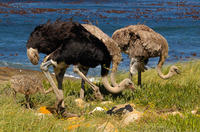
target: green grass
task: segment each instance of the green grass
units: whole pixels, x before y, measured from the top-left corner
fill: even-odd
[[[96,131],[99,125],[110,121],[118,131],[160,131],[200,131],[200,65],[200,61],[193,61],[189,62],[175,64],[180,67],[182,73],[167,80],[159,78],[155,70],[156,69],[149,70],[142,74],[142,88],[137,87],[134,93],[129,90],[126,90],[119,94],[113,95],[107,92],[103,87],[101,83],[96,84],[100,87],[106,101],[111,101],[114,103],[110,104],[102,105],[100,101],[95,100],[92,90],[87,84],[86,87],[86,95],[85,100],[89,105],[84,108],[79,108],[75,103],[74,99],[79,98],[80,80],[66,80],[63,85],[64,87],[65,103],[69,112],[83,114],[80,119],[72,121],[65,119],[61,119],[56,116],[38,116],[37,114],[40,106],[52,106],[56,99],[53,93],[47,95],[37,94],[32,96],[32,99],[34,106],[33,110],[29,110],[23,105],[25,101],[22,95],[18,94],[17,99],[17,103],[13,102],[13,101],[9,84],[4,84],[0,85],[0,131],[6,131],[10,132],[17,131],[66,131]],[[139,111],[144,112],[144,116],[139,120],[123,128],[120,123],[122,117],[116,116],[111,116],[107,115],[103,112],[97,112],[93,114],[87,114],[97,106],[103,107],[109,109],[118,104],[122,104],[125,103],[133,103],[137,106],[134,108]],[[167,111],[172,109],[178,111],[182,114],[182,116],[178,115],[165,115],[160,111]],[[117,73],[117,81],[120,81],[128,76],[128,73]],[[198,114],[194,115],[190,112],[195,109],[198,109]],[[170,66],[163,68],[164,73],[168,72]],[[43,84],[45,88],[49,88],[49,83],[45,82]],[[137,81],[136,76],[133,79],[135,84]]]

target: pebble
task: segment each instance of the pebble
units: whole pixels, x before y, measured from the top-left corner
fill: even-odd
[[[138,111],[134,109],[132,112],[126,113],[121,121],[121,124],[124,126],[126,126],[133,122],[135,122],[135,121],[140,119],[143,115],[143,113]]]

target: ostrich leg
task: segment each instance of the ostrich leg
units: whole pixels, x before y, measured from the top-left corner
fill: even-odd
[[[134,68],[133,70],[134,66],[133,68],[134,61],[132,57],[130,60],[129,71],[129,79],[132,80],[133,74]]]
[[[61,108],[58,108],[61,106],[59,105],[63,105],[61,107],[65,108],[64,107],[64,101],[63,103],[64,97],[62,89],[59,90],[56,85],[50,74],[48,70],[48,67],[51,65],[53,65],[50,59],[49,61],[43,62],[42,63],[40,66],[40,68],[43,72],[47,78],[51,85],[53,90],[56,95],[57,101],[55,105],[56,105],[57,110]]]
[[[26,103],[28,109],[31,109],[30,102],[31,101],[29,95],[25,95]]]
[[[64,76],[67,66],[63,66],[65,67],[54,67],[54,70],[56,78],[58,85],[58,90],[61,91],[62,91],[62,84]],[[62,101],[61,106],[64,107],[64,101]],[[64,96],[62,93],[63,98],[64,100]]]
[[[51,85],[55,94],[56,94],[56,97],[58,101],[57,105],[58,104],[62,101],[63,101],[64,95],[63,97],[63,92],[58,89],[56,85],[49,72],[48,69],[49,66],[53,64],[52,63],[50,60],[46,62],[42,62],[42,65],[41,63],[40,68],[43,72],[47,78]]]
[[[13,94],[12,92],[14,102],[16,103],[16,96],[17,92],[13,89]]]
[[[131,58],[130,61],[130,65],[129,70],[130,72],[129,77],[132,81],[132,76],[136,74],[137,72],[138,74],[138,86],[141,86],[141,71],[138,65],[140,65],[139,61],[138,63],[138,58]]]
[[[130,60],[129,73],[130,71],[129,77],[131,81],[134,74],[135,75],[138,71],[138,86],[139,84],[139,79],[140,81],[139,76],[138,63],[138,62],[137,58],[131,58]],[[141,77],[141,76],[140,75],[140,77]],[[141,81],[140,82],[141,84]]]
[[[141,71],[139,69],[138,74],[138,86],[142,87],[141,86]]]
[[[58,82],[58,87],[61,89],[58,89],[48,70],[48,67],[51,65],[56,64],[54,63],[57,63],[52,60],[48,60],[50,61],[42,62],[42,63],[40,67],[43,72],[47,78],[51,85],[53,90],[56,95],[57,101],[55,105],[56,105],[56,108],[59,114],[60,112],[62,116],[67,117],[74,117],[79,115],[68,113],[65,111],[64,101],[64,97],[62,87],[62,83],[65,71],[68,66],[67,64],[65,68],[64,67],[60,67],[57,65],[59,67],[54,66],[55,74],[56,74],[56,78]]]
[[[91,86],[95,93],[95,97],[98,99],[102,100],[103,98],[103,97],[100,92],[99,89],[99,87],[98,87],[94,84],[91,82],[90,81],[79,69],[77,65],[74,65],[73,68],[75,73],[79,74],[79,76]]]
[[[80,97],[82,99],[84,99],[85,85],[85,83],[84,79],[82,79],[81,84]],[[81,66],[83,65],[78,65],[78,67],[82,73],[86,76],[88,72],[89,68],[87,67]]]

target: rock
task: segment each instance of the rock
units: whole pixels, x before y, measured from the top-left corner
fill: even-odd
[[[126,113],[121,121],[121,124],[124,126],[128,125],[133,122],[135,122],[135,121],[140,119],[143,115],[143,113],[138,111],[134,109],[132,112]]]
[[[104,124],[100,125],[97,129],[97,131],[106,132],[118,132],[117,128],[115,128],[113,124],[109,122],[105,122]]]

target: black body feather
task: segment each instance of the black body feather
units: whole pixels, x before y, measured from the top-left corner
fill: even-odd
[[[75,65],[77,64],[81,64],[81,65],[94,68],[98,65],[102,65],[102,75],[108,74],[108,72],[107,68],[109,68],[110,67],[111,59],[109,52],[103,42],[87,31],[81,24],[72,22],[67,22],[57,21],[53,23],[48,22],[45,24],[37,26],[35,29],[31,34],[26,46],[28,48],[32,48],[37,49],[39,53],[43,53],[49,55],[51,52],[51,54],[48,59],[51,59],[55,61],[59,64],[60,62],[64,62],[69,65],[71,64]]]

